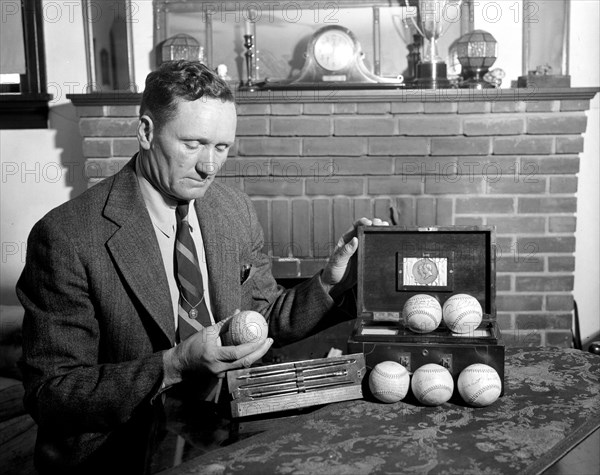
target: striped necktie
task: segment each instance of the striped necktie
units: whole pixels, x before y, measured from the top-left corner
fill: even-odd
[[[204,298],[204,287],[195,246],[191,234],[188,220],[189,202],[177,206],[176,212],[177,222],[177,228],[175,248],[175,272],[180,295],[178,311],[178,326],[177,333],[178,341],[182,341],[194,333],[202,326],[210,326],[211,322],[209,314]]]

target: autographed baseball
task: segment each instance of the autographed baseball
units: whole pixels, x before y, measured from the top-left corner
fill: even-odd
[[[383,402],[392,403],[402,400],[407,394],[410,383],[410,377],[408,372],[404,366],[399,363],[392,361],[383,361],[374,367],[369,376],[369,388],[374,397]]]
[[[251,342],[258,340],[263,340],[267,338],[268,330],[268,325],[265,319],[260,313],[253,311],[241,311],[233,316],[230,325],[229,331],[232,343],[235,345]]]
[[[405,304],[403,310],[403,316],[406,327],[417,333],[427,333],[431,332],[437,328],[441,322],[442,318],[442,309],[440,303],[433,296],[425,294],[417,294],[408,299]]]
[[[458,391],[463,400],[472,406],[479,407],[487,406],[495,402],[501,394],[502,384],[500,377],[494,368],[484,364],[477,363],[466,367],[459,375],[457,383]]]
[[[441,365],[430,363],[432,364],[426,364],[420,367],[414,372],[412,377],[411,388],[414,395],[422,404],[433,406],[439,405],[445,403],[451,398],[454,388],[454,382],[452,376],[448,370]]]
[[[443,306],[443,319],[445,323],[452,332],[462,334],[472,332],[478,327],[482,320],[482,308],[477,299],[470,295],[466,294],[455,294],[446,301]]]

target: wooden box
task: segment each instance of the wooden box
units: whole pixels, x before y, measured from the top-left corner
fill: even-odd
[[[463,369],[473,363],[483,363],[495,368],[503,382],[505,348],[496,319],[495,296],[495,232],[493,227],[450,226],[446,227],[428,227],[383,226],[359,228],[357,318],[356,323],[348,342],[348,352],[353,353],[364,352],[367,368],[371,368],[381,361],[391,360],[401,363],[411,373],[424,364],[435,363],[447,367],[455,379]],[[437,298],[441,306],[451,295],[465,293],[477,298],[483,309],[483,321],[477,328],[466,334],[452,333],[443,321],[435,331],[423,334],[413,332],[404,325],[402,311],[405,301],[417,294],[428,294]]]
[[[231,409],[232,417],[237,418],[293,410],[345,400],[362,399],[362,381],[366,371],[364,355],[360,353],[340,356],[283,363],[230,371],[227,374],[228,391],[231,397]]]

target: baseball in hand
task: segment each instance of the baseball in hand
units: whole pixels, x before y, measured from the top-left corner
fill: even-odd
[[[233,316],[230,324],[229,331],[231,342],[235,345],[267,339],[268,325],[265,319],[260,313],[253,311],[241,311]]]
[[[494,368],[484,364],[477,363],[466,367],[460,374],[458,378],[457,385],[458,391],[463,400],[470,405],[476,407],[482,407],[487,406],[495,402],[501,394],[502,384],[500,377]]]
[[[392,361],[383,361],[374,367],[369,376],[369,387],[371,392],[374,397],[383,402],[392,403],[402,400],[407,394],[410,383],[410,377],[408,372],[404,366],[399,363]]]
[[[406,327],[412,331],[418,333],[427,333],[431,332],[437,328],[441,322],[442,318],[442,309],[440,304],[437,299],[430,295],[424,294],[417,294],[408,299],[405,304],[403,310],[403,317]]]
[[[411,387],[414,396],[423,404],[431,406],[436,406],[447,402],[452,396],[454,389],[454,382],[451,374],[446,368],[440,365],[431,363],[432,364],[426,364],[420,367],[413,373]]]
[[[456,294],[447,299],[443,306],[443,319],[445,323],[452,332],[461,334],[472,332],[481,324],[483,314],[481,305],[475,297],[467,294]]]

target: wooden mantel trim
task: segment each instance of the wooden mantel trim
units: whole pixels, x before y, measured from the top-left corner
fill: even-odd
[[[46,129],[48,126],[49,102],[52,98],[52,95],[43,93],[23,93],[21,94],[0,94],[0,129]]]
[[[275,103],[298,103],[332,102],[336,103],[351,102],[484,102],[529,102],[563,100],[590,100],[600,91],[599,87],[565,88],[546,88],[542,89],[532,88],[497,89],[474,90],[468,89],[440,89],[436,90],[424,89],[380,90],[343,90],[325,86],[321,89],[307,90],[235,91],[236,102],[242,104],[262,103],[266,104]],[[68,94],[67,98],[71,100],[75,106],[125,105],[139,105],[141,100],[141,93],[117,92],[107,92],[105,93],[75,94]]]

